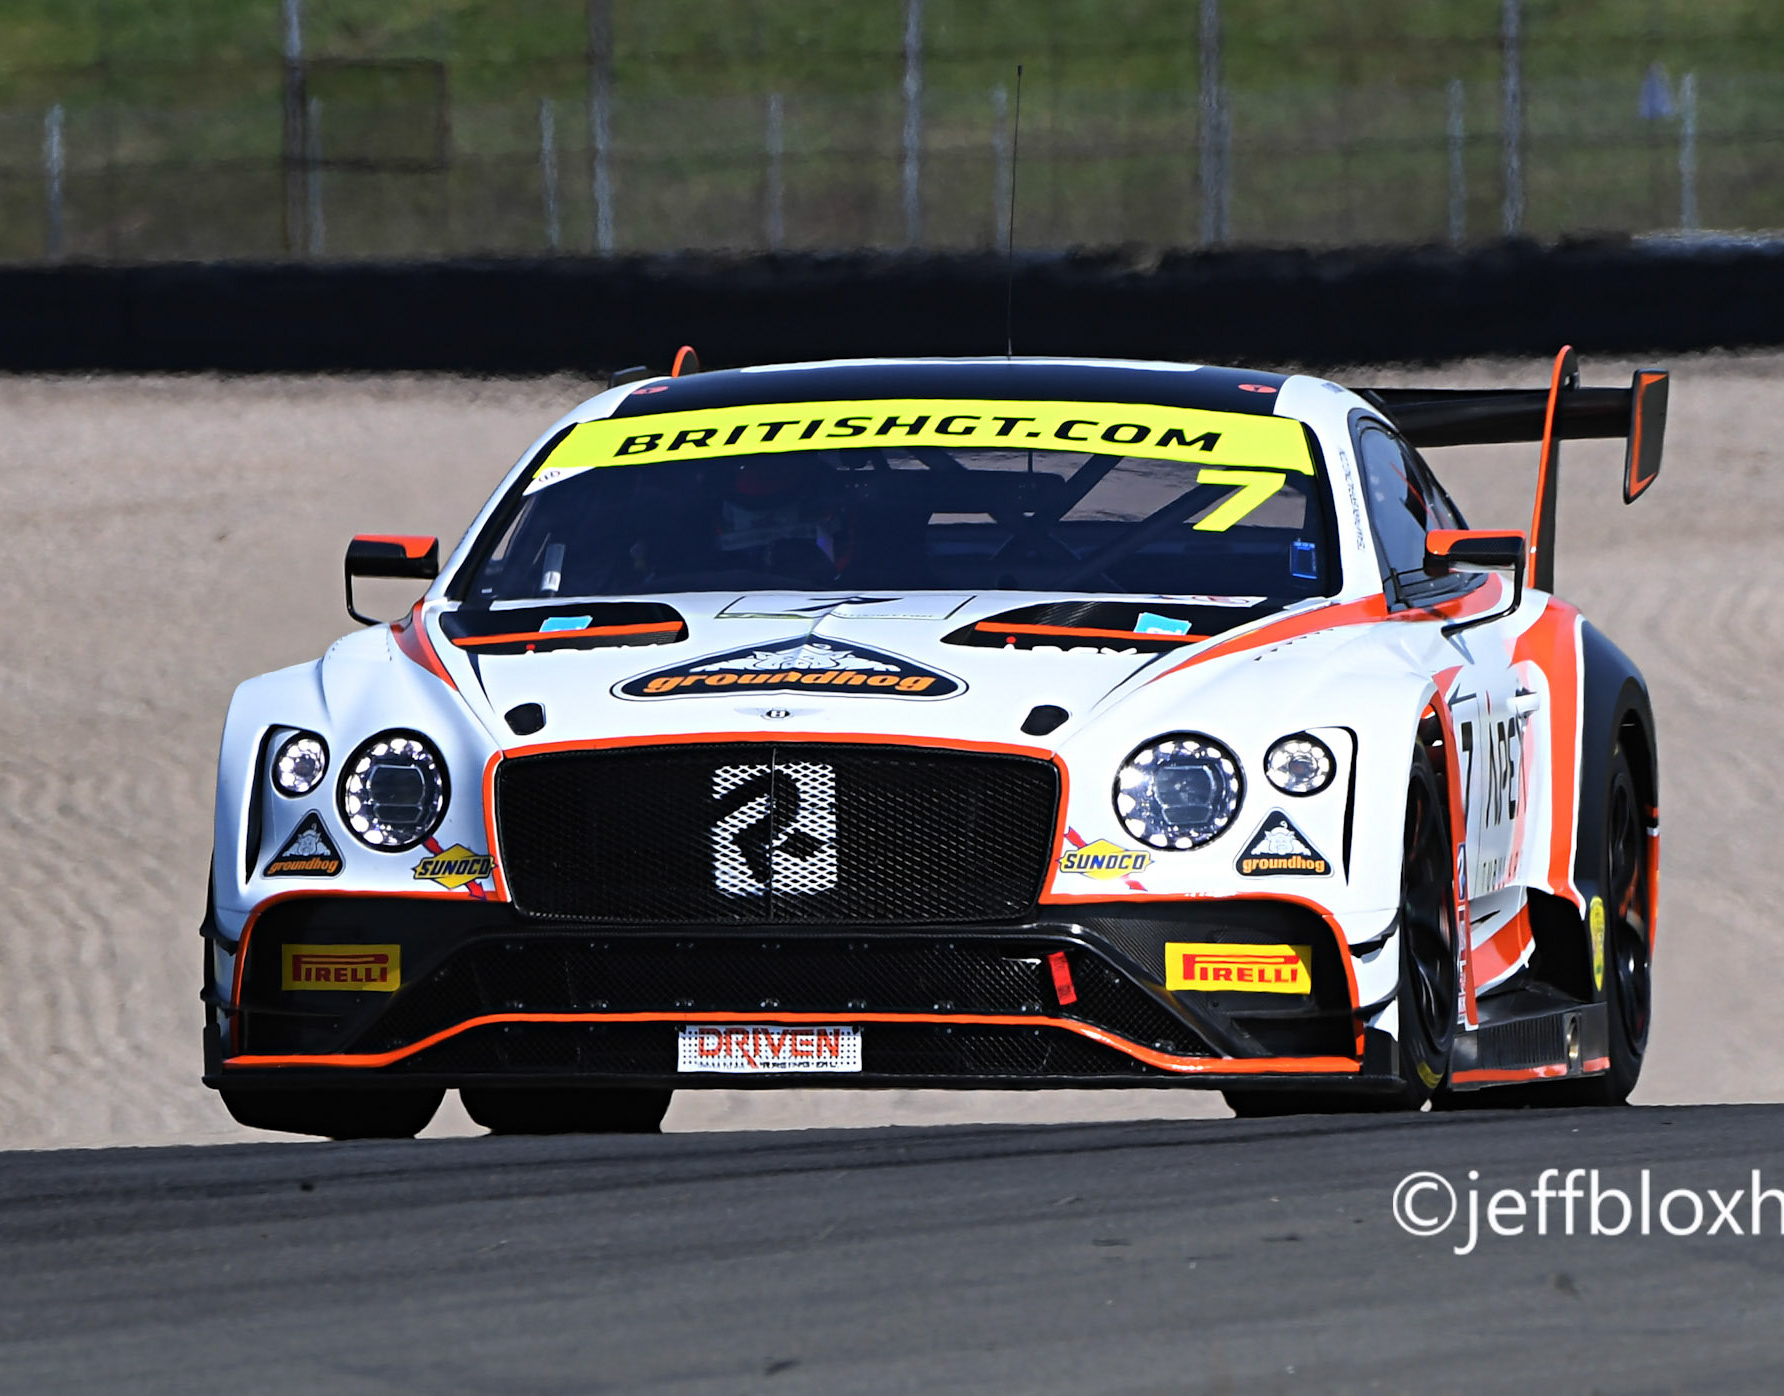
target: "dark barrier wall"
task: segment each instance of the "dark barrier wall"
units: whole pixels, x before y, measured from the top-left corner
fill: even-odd
[[[994,256],[852,254],[726,258],[696,256],[386,264],[240,264],[0,268],[0,370],[443,370],[513,374],[565,369],[597,372],[639,363],[665,368],[677,344],[693,343],[708,366],[840,356],[1003,353],[1005,346],[1005,262]],[[1015,352],[1313,364],[1437,360],[1479,353],[1546,353],[1569,341],[1582,350],[1633,353],[1784,344],[1784,245],[1620,243],[1538,246],[1513,242],[1462,253],[1436,249],[1172,254],[1142,261],[1120,253],[1019,255],[1014,269],[1012,335]]]

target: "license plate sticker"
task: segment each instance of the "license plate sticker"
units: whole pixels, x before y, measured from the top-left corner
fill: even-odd
[[[851,1026],[775,1025],[699,1025],[683,1027],[678,1038],[678,1071],[741,1074],[802,1073],[859,1073],[862,1069],[861,1030]]]

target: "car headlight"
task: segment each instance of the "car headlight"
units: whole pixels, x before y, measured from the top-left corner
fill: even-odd
[[[417,733],[388,730],[363,743],[344,766],[339,792],[340,811],[346,825],[360,841],[377,850],[395,852],[421,844],[439,825],[449,798],[445,763],[431,743]]]
[[[1174,733],[1156,739],[1137,749],[1124,761],[1116,781],[1115,810],[1130,834],[1153,848],[1182,850],[1195,848],[1214,840],[1232,824],[1243,798],[1243,778],[1232,752],[1211,738],[1197,733]]]
[[[271,772],[275,788],[286,797],[296,798],[309,794],[320,785],[327,772],[329,759],[326,742],[318,735],[304,730],[290,735],[281,742],[272,759]]]
[[[1265,758],[1265,773],[1271,784],[1284,793],[1293,796],[1315,795],[1330,785],[1336,770],[1336,763],[1331,751],[1322,741],[1308,733],[1302,732],[1278,739],[1270,748]]]

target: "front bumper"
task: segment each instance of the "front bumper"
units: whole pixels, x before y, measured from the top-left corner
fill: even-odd
[[[977,1087],[1123,1086],[1164,1084],[1386,1088],[1395,1084],[1392,1039],[1361,1026],[1346,947],[1328,921],[1303,904],[1267,898],[1071,905],[1012,924],[881,929],[811,926],[613,928],[541,922],[500,903],[318,895],[279,902],[254,919],[235,953],[231,982],[207,993],[212,1008],[205,1081],[213,1085],[576,1083],[675,1086]],[[851,1024],[863,1029],[863,1070],[857,1074],[745,1076],[676,1072],[676,1034],[689,1024]],[[1301,995],[1167,990],[1165,946],[1180,942],[1310,945],[1311,992]],[[292,947],[398,948],[401,983],[395,992],[289,986]]]

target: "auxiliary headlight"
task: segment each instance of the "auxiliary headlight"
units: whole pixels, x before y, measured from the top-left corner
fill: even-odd
[[[1274,787],[1290,796],[1306,796],[1318,793],[1330,785],[1337,768],[1331,750],[1317,738],[1305,732],[1281,738],[1272,745],[1265,758],[1266,776]]]
[[[1233,753],[1210,737],[1195,733],[1174,733],[1151,741],[1126,758],[1117,777],[1114,807],[1130,834],[1153,848],[1189,850],[1212,841],[1228,828],[1236,816],[1243,797],[1243,779]]]
[[[420,844],[440,825],[449,796],[444,760],[425,738],[413,732],[387,731],[362,744],[345,765],[339,789],[340,812],[346,825],[360,841],[380,851],[398,852]]]
[[[319,735],[304,730],[290,735],[282,741],[273,755],[271,773],[275,788],[284,795],[295,798],[307,795],[319,786],[327,772],[329,761],[327,745]]]

